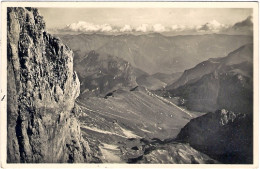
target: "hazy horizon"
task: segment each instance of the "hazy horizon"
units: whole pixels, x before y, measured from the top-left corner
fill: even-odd
[[[123,8],[125,9],[119,8],[39,8],[40,13],[45,18],[46,24],[46,29],[55,33],[65,33],[69,32],[76,33],[105,33],[114,34],[137,33],[143,34],[144,33],[154,32],[166,34],[167,33],[175,35],[192,34],[209,34],[213,33],[234,34],[238,34],[245,35],[252,34],[252,9],[246,8],[220,8],[222,9],[216,8],[206,9],[200,8],[196,9],[188,8],[183,9],[179,8]]]

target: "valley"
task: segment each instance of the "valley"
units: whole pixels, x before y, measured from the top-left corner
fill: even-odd
[[[160,41],[164,38],[174,40],[181,40],[191,44],[191,37],[167,37],[158,34],[154,35],[143,35],[139,37],[127,36],[122,35],[113,37],[104,35],[73,35],[68,41],[67,36],[61,37],[68,43],[84,43],[88,47],[78,50],[78,44],[75,48],[75,57],[74,67],[79,76],[82,91],[76,101],[80,113],[79,118],[83,137],[89,144],[91,150],[101,162],[112,163],[226,163],[225,157],[221,158],[199,147],[207,145],[188,145],[193,141],[180,139],[179,135],[183,128],[193,120],[220,109],[226,108],[239,113],[251,114],[250,101],[252,85],[250,80],[252,76],[252,44],[247,44],[237,49],[230,49],[230,46],[225,49],[230,51],[215,56],[207,60],[206,53],[201,51],[205,60],[196,65],[198,60],[191,62],[196,66],[188,70],[190,66],[184,62],[185,67],[176,70],[188,69],[182,72],[171,72],[159,70],[155,73],[145,68],[146,63],[142,61],[133,63],[133,53],[112,53],[116,50],[123,52],[124,47],[118,42],[125,38],[124,42],[129,46],[131,38],[140,39],[153,38]],[[203,44],[213,36],[227,43],[229,38],[233,40],[240,37],[227,36],[223,39],[224,35],[203,35]],[[106,47],[96,48],[96,41],[104,43],[104,37],[117,43],[111,43],[109,49],[102,50]],[[216,92],[238,93],[232,101],[227,101],[230,97]],[[142,51],[144,55],[150,55],[141,49],[135,46],[135,50]],[[235,82],[238,76],[244,79],[239,82]],[[85,39],[91,38],[98,37],[93,42]],[[231,163],[237,163],[239,159],[233,158]],[[193,36],[194,39],[201,40],[201,36]],[[250,140],[250,134],[242,137]],[[191,61],[190,55],[185,57]],[[195,52],[192,57],[198,57]],[[216,48],[217,42],[212,44]],[[168,49],[175,48],[168,45]],[[216,135],[220,129],[216,128]],[[154,68],[154,63],[149,66]],[[250,162],[250,156],[246,162]],[[163,57],[158,54],[158,58]],[[241,87],[237,84],[241,82]],[[240,101],[239,105],[235,101]],[[235,146],[242,141],[238,141]],[[239,96],[241,92],[245,93]]]
[[[254,57],[253,36],[245,34],[223,34],[215,32],[215,26],[223,33],[228,27],[215,21],[207,23],[203,26],[190,29],[195,34],[185,35],[167,36],[156,31],[147,33],[137,31],[136,27],[133,33],[110,34],[93,32],[89,33],[63,34],[53,36],[46,32],[46,25],[37,8],[10,7],[7,11],[8,20],[7,49],[7,73],[8,77],[7,88],[8,93],[7,116],[7,163],[101,163],[150,164],[253,164],[254,131],[253,120],[254,116],[253,107],[254,79],[253,64]],[[249,25],[248,33],[252,32],[252,17],[248,16],[246,20],[234,24],[229,29],[246,29]],[[90,27],[84,21],[78,24],[68,24],[66,28],[86,30]],[[163,29],[160,25],[154,25],[153,30]],[[104,23],[105,31],[113,29]],[[211,33],[202,33],[204,29],[211,29]],[[95,28],[101,32],[101,27]]]
[[[197,117],[203,114],[198,112],[190,112],[179,107],[173,103],[150,92],[141,86],[132,91],[121,90],[113,93],[113,96],[108,97],[107,99],[94,97],[87,99],[78,99],[76,102],[81,110],[79,118],[81,125],[81,130],[83,135],[93,147],[97,154],[102,152],[105,162],[126,162],[132,158],[136,158],[142,154],[144,150],[139,147],[147,146],[149,142],[157,141],[162,142],[167,139],[176,137],[182,127],[189,122],[190,119]],[[116,158],[109,159],[105,158],[108,153],[113,155]]]

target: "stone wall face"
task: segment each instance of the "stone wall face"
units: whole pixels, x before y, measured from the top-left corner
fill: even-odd
[[[7,156],[7,162],[14,163],[24,162],[26,163],[49,162],[57,163],[60,162],[86,162],[90,160],[88,144],[83,139],[80,132],[80,127],[76,118],[75,100],[78,96],[80,91],[80,84],[76,72],[73,71],[73,52],[57,38],[45,32],[45,24],[41,15],[39,14],[37,9],[31,8],[8,8],[7,17],[7,34],[8,86],[8,98],[7,117],[8,121]]]

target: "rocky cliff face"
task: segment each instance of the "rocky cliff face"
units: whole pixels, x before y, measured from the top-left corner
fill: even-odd
[[[81,136],[79,125],[76,118],[75,100],[79,94],[79,81],[76,74],[73,70],[73,52],[58,39],[45,32],[45,24],[37,9],[29,8],[8,8],[7,18],[8,22],[7,24],[8,66],[8,106],[7,110],[8,116],[8,134],[7,161],[12,163],[23,162],[27,163],[42,162],[83,162],[92,160],[88,152],[88,145]]]
[[[253,119],[252,114],[239,114],[223,109],[212,113],[207,114],[191,120],[180,132],[177,137],[177,140],[183,142],[188,143],[194,148],[198,150],[223,163],[238,163],[242,164],[246,163],[248,164],[253,163]]]

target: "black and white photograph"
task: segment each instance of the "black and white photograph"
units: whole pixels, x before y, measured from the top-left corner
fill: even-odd
[[[96,2],[91,4],[71,1],[71,5],[62,2],[50,3],[14,3],[2,2],[2,43],[1,70],[6,70],[6,80],[1,77],[1,83],[7,88],[1,87],[1,115],[6,121],[2,124],[6,139],[4,152],[6,165],[26,163],[33,164],[97,164],[124,164],[128,166],[135,164],[197,164],[205,164],[209,167],[213,165],[234,165],[253,166],[257,164],[258,153],[255,149],[258,145],[258,117],[256,96],[258,89],[258,71],[258,18],[258,2],[246,2],[214,2],[186,3],[187,7],[173,2],[149,3]]]

